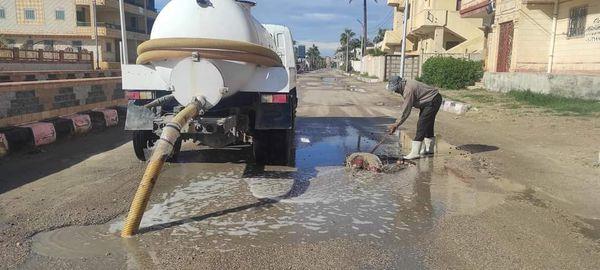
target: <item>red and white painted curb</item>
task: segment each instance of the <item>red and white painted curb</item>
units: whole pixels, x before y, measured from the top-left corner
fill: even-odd
[[[119,114],[117,109],[105,109],[96,109],[90,112],[98,113],[102,113],[104,121],[93,122],[89,113],[81,113],[58,117],[62,120],[62,126],[57,126],[50,120],[24,124],[12,127],[4,128],[0,130],[0,158],[10,153],[11,148],[18,148],[20,146],[38,147],[54,143],[61,138],[61,134],[57,131],[57,127],[63,127],[62,137],[78,136],[86,134],[97,128],[101,130],[106,128],[118,126],[119,122]],[[70,133],[64,132],[65,123],[68,127],[69,120],[72,124],[72,130],[69,127]],[[101,127],[94,126],[94,124],[99,125],[105,125]]]
[[[57,140],[57,136],[56,131],[52,123],[42,122],[37,122],[19,126],[22,127],[31,129],[33,136],[33,145],[37,147],[40,146],[50,144]]]
[[[8,142],[5,135],[2,133],[0,133],[0,157],[7,155],[9,152],[9,147]]]
[[[441,110],[447,112],[459,115],[463,115],[471,109],[471,105],[465,103],[453,101],[451,100],[444,100],[441,107]]]
[[[90,116],[86,114],[73,114],[75,115],[64,116],[60,118],[71,120],[73,124],[74,129],[73,134],[78,135],[82,135],[88,133],[92,128],[92,122]]]

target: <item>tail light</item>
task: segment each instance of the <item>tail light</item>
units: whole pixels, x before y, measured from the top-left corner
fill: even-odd
[[[283,104],[288,103],[288,94],[262,94],[261,97],[261,103],[266,103]]]
[[[126,91],[126,93],[125,95],[128,100],[151,100],[155,99],[154,93],[151,91]]]

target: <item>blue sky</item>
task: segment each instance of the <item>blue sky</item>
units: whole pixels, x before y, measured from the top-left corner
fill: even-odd
[[[315,44],[319,47],[323,55],[332,55],[339,44],[339,35],[347,27],[352,28],[359,36],[362,28],[356,19],[362,20],[362,0],[353,0],[350,5],[347,0],[255,0],[257,4],[253,11],[254,16],[263,23],[281,24],[286,25],[291,29],[295,40],[308,46]],[[392,8],[387,6],[387,0],[378,0],[379,4],[372,0],[368,0],[369,9],[368,30],[370,40],[377,34],[377,26],[389,29],[392,24]],[[157,8],[161,8],[170,0],[156,0]]]

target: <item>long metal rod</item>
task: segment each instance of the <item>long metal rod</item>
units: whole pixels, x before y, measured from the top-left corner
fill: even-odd
[[[127,40],[125,12],[124,9],[124,0],[119,0],[120,17],[121,29],[121,43],[123,48],[122,59],[123,63],[125,64],[129,64],[128,51]]]
[[[408,7],[408,0],[404,0],[404,4],[403,25],[403,35],[401,47],[401,60],[400,75],[403,79],[404,78],[405,68],[406,46],[407,34],[407,30],[408,12],[410,11]]]

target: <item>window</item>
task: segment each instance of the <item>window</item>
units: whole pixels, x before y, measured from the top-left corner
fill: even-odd
[[[587,15],[587,6],[582,6],[578,7],[575,7],[570,10],[569,23],[567,35],[569,37],[580,37],[584,36],[585,32],[586,23]]]
[[[35,20],[35,10],[33,9],[25,9],[24,11],[25,19],[28,20]]]
[[[56,20],[65,20],[65,12],[66,11],[59,9],[55,11],[55,16]]]
[[[75,51],[81,51],[82,47],[82,41],[72,41],[72,47],[73,47]]]
[[[130,17],[130,25],[132,29],[132,30],[136,30],[138,29],[137,25],[138,26],[137,24],[138,22],[136,17]]]
[[[112,44],[108,42],[106,44],[106,52],[112,52]]]
[[[5,17],[5,9],[1,7],[0,8],[0,19],[4,19]]]
[[[79,22],[85,22],[86,20],[85,12],[82,10],[77,10],[76,13],[76,20]]]

